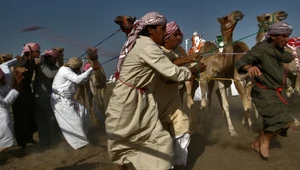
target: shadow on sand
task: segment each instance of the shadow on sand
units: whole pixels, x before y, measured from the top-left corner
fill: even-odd
[[[95,169],[99,170],[103,170],[114,169],[115,165],[111,163],[101,162],[95,162],[93,163],[83,163],[83,164],[67,166],[63,167],[56,168],[53,170],[97,170]]]

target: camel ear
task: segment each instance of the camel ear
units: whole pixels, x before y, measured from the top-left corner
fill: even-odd
[[[221,23],[221,18],[218,18],[218,22]]]
[[[123,16],[117,16],[114,21],[116,24],[122,24],[123,22]]]
[[[128,17],[127,20],[128,22],[133,23],[135,22],[136,18],[134,17]]]
[[[136,20],[136,17],[133,17],[133,22],[137,21]]]
[[[260,17],[258,16],[256,16],[257,21],[260,22],[260,19],[259,21]]]

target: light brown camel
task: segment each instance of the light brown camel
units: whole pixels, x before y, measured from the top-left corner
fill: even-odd
[[[217,81],[221,99],[222,107],[226,115],[227,123],[230,136],[238,136],[235,130],[230,117],[228,101],[227,102],[225,87],[227,81],[221,78],[228,77],[227,73],[232,67],[234,59],[232,53],[233,53],[232,38],[233,31],[238,21],[242,20],[243,16],[243,13],[239,11],[235,11],[230,14],[221,18],[218,18],[218,20],[221,25],[221,32],[224,40],[224,48],[223,52],[226,54],[217,54],[210,56],[205,57],[200,61],[207,65],[206,70],[200,74],[200,83],[202,95],[203,100],[201,100],[201,108],[203,111],[207,107],[208,113],[210,112],[211,98],[215,83],[214,79]],[[207,91],[207,102],[203,97]],[[203,119],[200,120],[203,121]]]
[[[218,47],[213,43],[209,41],[205,41],[202,37],[203,36],[199,36],[197,32],[194,32],[194,33],[191,39],[192,45],[187,54],[188,55],[199,52],[200,54],[209,55],[214,55],[219,53]],[[186,88],[187,100],[187,105],[190,110],[191,106],[194,102],[193,103],[193,98],[195,91],[195,89],[193,89],[194,82],[192,81],[186,81],[185,84]],[[198,83],[199,85],[200,88],[200,83]]]

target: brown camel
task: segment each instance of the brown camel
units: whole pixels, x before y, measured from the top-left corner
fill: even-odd
[[[230,117],[229,108],[228,102],[226,96],[225,86],[227,82],[221,78],[228,77],[227,72],[232,68],[234,59],[232,53],[233,53],[232,38],[233,31],[238,21],[242,20],[243,16],[243,13],[239,11],[235,11],[230,14],[221,18],[218,18],[219,23],[221,24],[221,32],[224,39],[224,48],[223,52],[230,55],[224,54],[217,54],[205,57],[200,61],[207,65],[206,70],[200,74],[200,85],[202,94],[201,107],[202,111],[206,107],[208,108],[208,112],[210,112],[211,99],[213,90],[214,89],[215,81],[216,80],[218,84],[218,88],[220,93],[221,101],[222,108],[225,112],[228,125],[228,128],[230,136],[238,136],[234,128]],[[207,91],[207,101],[203,98]],[[200,120],[203,121],[203,119]]]
[[[75,99],[85,106],[90,114],[92,120],[100,123],[101,122],[99,121],[104,122],[105,118],[105,110],[103,100],[106,88],[106,76],[104,70],[102,66],[100,66],[100,68],[92,73],[92,75],[89,80],[84,84],[78,86],[78,90],[75,96]],[[87,58],[89,58],[89,55],[97,55],[97,49],[95,48],[88,48],[87,51]],[[93,61],[89,61],[84,65],[84,69],[88,69],[89,67],[93,65]]]
[[[104,70],[102,66],[100,66],[99,70],[98,70],[93,74],[91,78],[86,84],[78,86],[78,90],[75,96],[76,101],[77,100],[88,108],[88,112],[92,114],[91,115],[92,120],[96,121],[105,117],[104,114],[103,99],[106,87],[106,76]],[[117,16],[114,21],[115,23],[119,25],[121,30],[127,35],[131,32],[134,23],[136,19],[136,17],[126,16]],[[92,64],[91,60],[86,64]]]
[[[0,64],[1,64],[12,59],[12,54],[0,54]]]
[[[126,36],[130,33],[133,28],[133,25],[136,19],[136,17],[126,16],[117,16],[114,21],[117,25],[119,25],[121,30],[126,34]]]

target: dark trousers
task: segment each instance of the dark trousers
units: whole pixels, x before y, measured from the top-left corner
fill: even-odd
[[[33,141],[33,134],[37,129],[37,128],[34,116],[33,104],[32,95],[25,95],[21,93],[20,95],[13,104],[12,107],[14,119],[14,127],[15,135],[18,146],[24,147],[28,143],[29,143]]]

